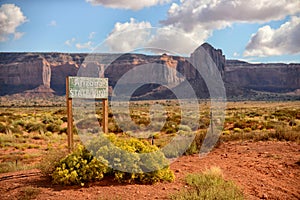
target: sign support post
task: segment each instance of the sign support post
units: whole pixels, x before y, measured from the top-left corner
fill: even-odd
[[[66,93],[67,111],[67,132],[68,144],[68,148],[69,152],[73,151],[73,128],[72,105],[72,98],[69,98],[69,79],[70,78],[66,77]]]
[[[102,121],[103,125],[103,131],[104,133],[108,133],[108,99],[103,99],[102,101],[102,105],[103,119],[103,123]]]
[[[67,115],[67,128],[68,144],[68,148],[69,152],[73,151],[74,142],[73,133],[73,121],[72,102],[72,98],[98,99],[102,99],[102,106],[103,122],[102,120],[103,128],[103,132],[108,134],[108,79],[99,78],[79,77],[66,77],[66,93]]]

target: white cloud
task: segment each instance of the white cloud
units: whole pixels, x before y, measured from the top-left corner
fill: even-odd
[[[172,25],[190,32],[194,30],[197,26],[201,26],[205,29],[221,29],[232,24],[232,23],[239,22],[253,23],[260,22],[260,23],[267,22],[271,20],[278,20],[282,19],[288,15],[292,15],[300,12],[300,1],[298,0],[249,0],[201,0],[203,1],[195,0],[182,0],[180,5],[173,3],[168,12],[168,18],[161,23],[165,25]]]
[[[52,26],[57,26],[57,22],[54,20],[53,20],[47,25]]]
[[[18,39],[21,38],[24,33],[18,32],[16,29],[21,25],[27,21],[26,17],[24,15],[19,7],[14,5],[15,4],[2,4],[0,8],[0,42],[3,42],[8,40],[9,35],[14,35],[14,39]]]
[[[170,0],[86,0],[86,2],[90,3],[93,5],[100,5],[111,8],[130,9],[134,10],[138,10],[143,8],[168,3],[172,1]]]
[[[107,38],[105,42],[111,52],[128,52],[140,47],[159,48],[163,50],[169,50],[180,53],[188,54],[193,51],[211,35],[212,31],[205,30],[198,27],[197,31],[190,33],[185,32],[182,30],[172,26],[172,25],[160,28],[156,28],[152,27],[151,23],[143,21],[141,22],[136,21],[134,18],[131,18],[129,22],[122,23],[118,22]]]
[[[130,22],[121,23],[119,22],[115,24],[114,28],[107,38],[106,43],[109,47],[111,51],[116,52],[127,52],[139,47],[139,45],[145,44],[146,42],[149,38],[152,26],[149,22],[137,22],[134,18],[130,18]]]
[[[264,23],[273,20],[278,20],[283,19],[287,16],[300,12],[300,0],[262,0],[260,1],[254,0],[181,0],[179,4],[173,3],[170,7],[166,20],[161,21],[162,27],[155,29],[155,33],[149,30],[153,26],[148,22],[137,22],[133,19],[125,23],[116,23],[114,28],[108,38],[111,39],[107,43],[111,50],[122,52],[135,49],[136,47],[147,46],[152,47],[167,48],[176,52],[181,53],[188,54],[192,52],[212,35],[213,31],[217,29],[223,29],[230,26],[235,23]],[[122,32],[134,29],[140,29],[139,31],[129,32],[126,34]],[[122,37],[115,37],[113,41],[112,37],[121,33]],[[233,56],[239,56],[237,53]]]
[[[87,42],[82,44],[80,43],[78,43],[75,45],[77,49],[81,50],[82,49],[87,49],[92,50],[93,49],[92,42],[90,41]]]
[[[158,28],[156,32],[151,38],[148,43],[149,46],[158,48],[165,49],[172,51],[175,53],[184,54],[188,55],[192,52],[201,44],[211,35],[212,31],[202,29],[202,27],[198,27],[196,28],[197,30],[193,32],[185,32],[185,31],[172,26],[166,26],[168,27]]]
[[[233,57],[239,57],[241,55],[239,53],[235,52],[233,53]]]
[[[273,29],[269,26],[264,26],[259,29],[257,33],[253,34],[249,42],[246,47],[244,54],[244,56],[261,56],[259,57],[267,56],[287,54],[293,54],[300,53],[300,17],[293,16],[290,21],[283,24],[277,29]]]
[[[65,41],[65,45],[70,46],[74,45],[73,44],[76,40],[77,39],[73,37],[72,39],[68,40]]]
[[[95,36],[96,32],[92,32],[90,33],[88,38],[91,39],[93,39]]]
[[[21,38],[25,33],[21,32],[15,32],[14,35],[14,40],[17,40]]]

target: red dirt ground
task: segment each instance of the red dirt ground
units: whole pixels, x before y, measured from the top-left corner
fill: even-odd
[[[23,171],[19,172],[2,174],[0,176],[0,200],[20,199],[23,189],[29,187],[39,188],[39,193],[36,199],[48,200],[61,199],[65,200],[98,199],[168,199],[171,194],[180,190],[185,187],[184,178],[187,173],[200,172],[212,166],[217,166],[221,168],[224,174],[225,179],[234,181],[244,192],[246,199],[300,199],[300,145],[295,143],[287,142],[270,142],[233,142],[221,144],[205,157],[199,159],[199,155],[183,156],[170,165],[174,171],[177,179],[171,183],[160,183],[153,185],[137,185],[119,184],[112,180],[108,179],[95,183],[91,184],[87,187],[70,186],[66,187],[52,185],[50,181],[40,175],[38,170]]]

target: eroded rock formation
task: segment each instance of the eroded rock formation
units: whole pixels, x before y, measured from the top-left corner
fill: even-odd
[[[130,84],[136,84],[142,82],[151,82],[151,80],[159,80],[163,83],[179,89],[185,89],[187,81],[191,84],[198,96],[207,97],[207,89],[206,82],[193,66],[191,60],[188,58],[163,54],[159,55],[125,54],[121,55],[111,54],[97,54],[93,55],[83,54],[51,53],[0,53],[0,95],[19,93],[24,92],[45,93],[61,95],[65,94],[65,77],[79,74],[83,76],[97,76],[109,78],[109,84],[112,89],[126,72],[131,72],[131,77],[126,82]],[[192,58],[196,51],[203,50],[211,57],[204,58],[214,62],[224,82],[228,96],[237,96],[252,90],[274,92],[290,92],[300,88],[300,64],[251,64],[246,62],[230,60],[226,60],[221,50],[213,48],[210,44],[206,43],[192,53]],[[158,96],[163,97],[172,95],[167,89],[151,83],[139,89],[135,94],[137,96]],[[139,72],[137,66],[147,69],[142,78]]]

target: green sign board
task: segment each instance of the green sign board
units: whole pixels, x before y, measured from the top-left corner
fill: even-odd
[[[69,98],[86,98],[95,99],[93,98],[102,99],[107,99],[108,97],[108,79],[106,78],[101,78],[81,77],[69,77]]]

